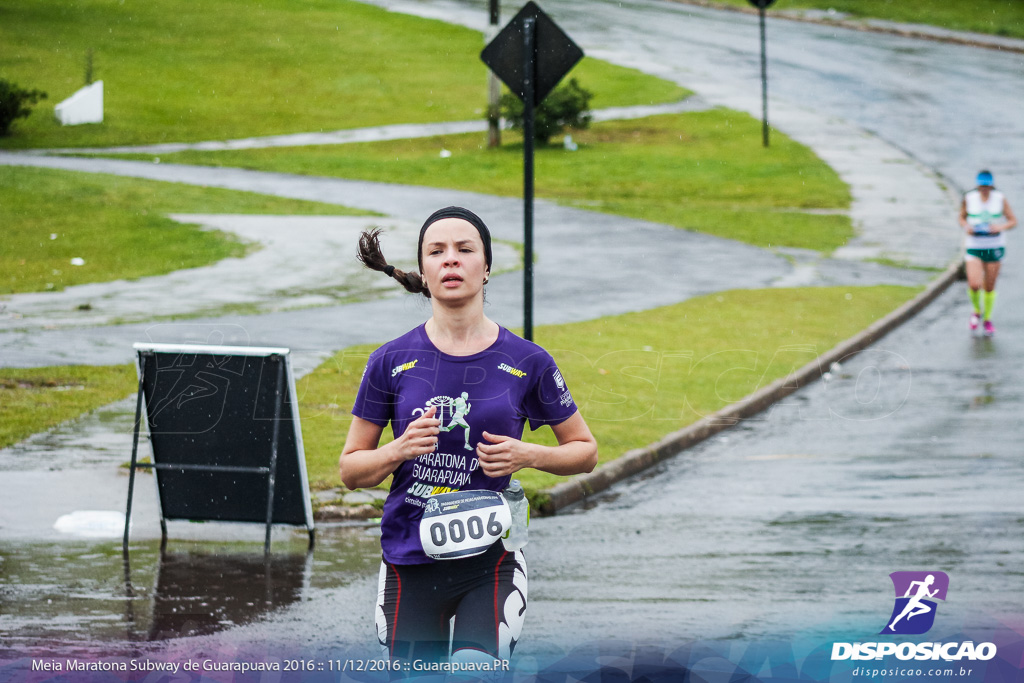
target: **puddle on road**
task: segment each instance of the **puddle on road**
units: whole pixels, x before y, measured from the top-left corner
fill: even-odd
[[[319,591],[345,585],[374,572],[381,559],[376,529],[363,527],[330,527],[318,530],[316,548],[307,552],[304,533],[274,544],[272,552],[266,557],[259,542],[205,543],[170,540],[162,552],[159,541],[133,542],[126,560],[119,542],[4,543],[0,555],[0,654],[57,650],[65,654],[76,649],[114,651],[140,644],[215,633],[224,629],[259,621],[271,613],[312,598]]]

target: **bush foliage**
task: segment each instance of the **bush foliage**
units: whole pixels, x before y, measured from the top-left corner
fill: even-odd
[[[31,112],[31,105],[47,97],[47,93],[37,90],[26,90],[16,84],[0,78],[0,137],[9,135],[11,126],[17,118],[27,118]]]
[[[546,145],[552,137],[561,133],[567,128],[584,129],[588,127],[591,121],[590,102],[594,94],[580,86],[576,78],[572,78],[564,85],[555,88],[534,111],[534,138],[537,143]],[[524,104],[515,94],[505,93],[500,100],[502,116],[511,123],[512,129],[522,131],[524,124]]]

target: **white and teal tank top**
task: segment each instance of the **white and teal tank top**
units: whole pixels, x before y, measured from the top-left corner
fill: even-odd
[[[992,249],[1005,247],[1006,242],[1005,233],[999,233],[992,235],[981,234],[979,229],[983,229],[993,223],[1001,223],[1005,221],[1004,214],[1004,195],[998,190],[991,190],[987,201],[983,200],[980,192],[976,189],[965,194],[964,198],[968,224],[974,227],[976,234],[966,236],[966,249]]]

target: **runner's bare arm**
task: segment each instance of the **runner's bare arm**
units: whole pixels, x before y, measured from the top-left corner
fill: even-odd
[[[405,461],[433,451],[439,431],[439,421],[433,418],[436,408],[431,407],[426,413],[412,422],[398,439],[379,447],[379,441],[384,428],[354,415],[339,462],[339,469],[342,482],[350,489],[372,487],[381,483]]]
[[[478,444],[477,454],[484,473],[492,477],[506,476],[528,467],[558,475],[570,475],[593,471],[597,463],[597,443],[578,410],[568,419],[552,428],[559,445],[554,447],[531,444],[507,436],[493,435],[484,431],[485,443]]]
[[[1005,219],[1005,222],[997,228],[996,232],[1004,232],[1014,228],[1017,224],[1017,219],[1009,204],[1009,202],[1004,199],[1003,207],[1003,211]]]

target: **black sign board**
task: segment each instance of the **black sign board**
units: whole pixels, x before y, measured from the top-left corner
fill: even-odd
[[[539,6],[532,1],[527,3],[484,49],[481,54],[481,59],[505,84],[518,97],[525,100],[524,55],[524,27],[527,19],[533,19],[535,23],[534,31],[535,69],[534,102],[538,105],[583,56],[583,52]]]
[[[135,468],[150,468],[155,471],[163,536],[166,541],[166,520],[199,520],[265,523],[267,548],[271,524],[306,525],[312,539],[313,523],[294,385],[287,349],[193,345],[135,344],[138,355],[139,390],[128,504],[129,520]],[[152,463],[138,463],[138,432],[144,418],[152,450]]]
[[[748,0],[750,4],[757,8],[762,9],[766,9],[774,4],[775,0]]]

